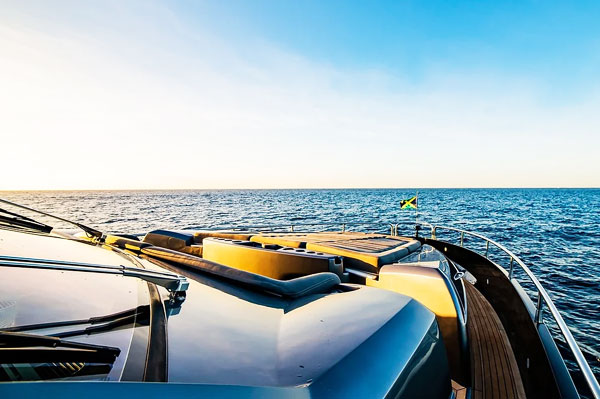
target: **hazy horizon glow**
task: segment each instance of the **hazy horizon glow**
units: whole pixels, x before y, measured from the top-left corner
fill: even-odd
[[[518,9],[492,7],[488,10],[469,2],[457,7],[390,2],[368,10],[351,3],[321,5],[317,2],[188,2],[7,2],[0,13],[0,126],[2,145],[0,190],[67,189],[144,189],[454,187],[600,187],[600,76],[600,31],[594,24],[594,4],[574,3],[570,6]]]

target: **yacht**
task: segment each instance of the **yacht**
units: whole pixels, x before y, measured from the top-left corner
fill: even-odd
[[[354,231],[351,225],[241,226],[190,231],[156,230],[143,233],[104,233],[81,223],[0,199],[0,396],[6,398],[37,397],[172,397],[188,395],[212,397],[319,398],[600,398],[600,387],[590,367],[551,298],[531,270],[508,248],[482,235],[456,228],[419,223],[412,234],[399,234],[399,224],[386,225],[384,233]],[[72,224],[76,230],[60,230],[47,222],[51,218]]]

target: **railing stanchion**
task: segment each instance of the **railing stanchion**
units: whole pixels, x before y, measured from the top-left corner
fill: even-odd
[[[486,240],[486,247],[485,254],[485,258],[488,258],[489,246],[489,242],[490,241]]]
[[[511,255],[510,261],[509,272],[509,280],[512,280],[513,276],[514,259]]]
[[[463,247],[464,239],[464,231],[461,231],[460,242],[460,246]]]
[[[342,232],[344,233],[346,230],[346,224],[344,224],[346,223],[342,224]]]
[[[538,325],[543,323],[543,303],[541,291],[538,291],[537,307],[535,315],[535,321]]]

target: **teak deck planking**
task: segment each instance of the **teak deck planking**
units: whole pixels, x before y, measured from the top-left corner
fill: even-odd
[[[525,393],[515,357],[504,329],[497,315],[492,307],[479,291],[469,283],[464,283],[467,295],[468,311],[467,327],[470,345],[470,355],[472,379],[472,399],[496,399],[525,398]]]

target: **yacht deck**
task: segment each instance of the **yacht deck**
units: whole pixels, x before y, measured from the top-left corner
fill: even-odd
[[[490,304],[476,288],[469,283],[465,283],[468,305],[468,317],[467,326],[470,344],[470,354],[472,382],[472,399],[478,399],[525,398],[525,392],[515,357],[503,326],[495,311]]]

